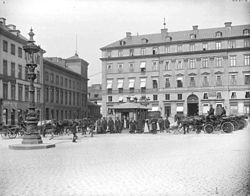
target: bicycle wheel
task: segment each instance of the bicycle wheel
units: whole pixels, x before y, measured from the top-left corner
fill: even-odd
[[[222,130],[226,133],[230,133],[234,130],[234,126],[233,123],[229,122],[224,122],[221,127]]]
[[[8,130],[8,136],[11,140],[12,139],[16,138],[17,135],[15,130],[11,131],[13,130]]]
[[[208,123],[209,124],[205,124],[204,129],[205,132],[210,134],[211,133],[214,131],[214,128],[212,124]]]

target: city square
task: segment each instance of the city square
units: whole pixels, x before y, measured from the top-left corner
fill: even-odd
[[[76,143],[71,142],[72,136],[59,136],[50,141],[48,136],[42,141],[56,144],[56,148],[41,150],[8,150],[8,144],[18,143],[21,139],[10,140],[6,139],[0,139],[0,196],[16,196],[51,195],[55,196],[110,195],[202,195],[240,195],[245,196],[250,194],[249,183],[250,172],[249,174],[250,150],[249,139],[250,134],[249,127],[229,134],[221,133],[207,134],[203,133],[199,134],[177,135],[164,133],[156,134],[100,134],[93,137],[80,135]]]

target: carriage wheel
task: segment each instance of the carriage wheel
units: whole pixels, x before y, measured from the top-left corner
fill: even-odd
[[[205,132],[210,134],[211,133],[214,131],[214,128],[212,124],[208,123],[209,124],[205,124],[204,129]]]
[[[230,133],[234,130],[234,126],[233,123],[229,122],[224,122],[221,127],[222,130],[226,133]]]
[[[233,120],[231,121],[230,121],[234,126],[234,131],[239,130],[239,123],[237,121]]]

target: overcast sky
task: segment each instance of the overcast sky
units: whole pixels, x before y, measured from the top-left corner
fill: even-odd
[[[36,43],[42,46],[46,51],[45,56],[55,56],[65,58],[73,56],[76,49],[76,34],[78,45],[77,49],[79,56],[89,62],[89,84],[101,83],[101,62],[99,59],[101,56],[100,48],[108,44],[123,38],[126,32],[132,32],[132,35],[140,34],[159,33],[161,28],[163,28],[163,18],[166,18],[166,25],[169,31],[190,30],[193,25],[197,25],[201,28],[218,27],[223,26],[225,22],[231,22],[235,25],[246,24],[250,24],[250,0],[151,0],[0,0],[0,17],[5,17],[7,20],[7,24],[15,24],[26,38],[31,26],[34,30]]]

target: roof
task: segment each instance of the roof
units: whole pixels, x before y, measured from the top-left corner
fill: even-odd
[[[116,106],[110,107],[110,109],[141,109],[147,110],[151,109],[139,103],[131,102],[125,102],[127,103],[122,103]]]
[[[172,32],[161,33],[149,34],[139,35],[128,37],[126,37],[107,45],[100,50],[102,50],[114,47],[122,47],[120,44],[121,41],[125,41],[126,44],[123,46],[130,46],[143,44],[141,39],[146,39],[148,40],[147,44],[154,44],[166,42],[166,37],[170,36],[172,39],[172,41],[181,41],[190,40],[190,36],[191,34],[195,34],[196,35],[196,39],[204,39],[215,38],[215,33],[219,31],[222,32],[222,37],[226,37],[241,36],[243,35],[243,30],[246,29],[250,29],[250,25],[248,24],[246,25],[242,25],[227,27],[211,28],[205,29],[191,30]],[[163,31],[166,30],[167,32],[167,29],[163,29]]]

